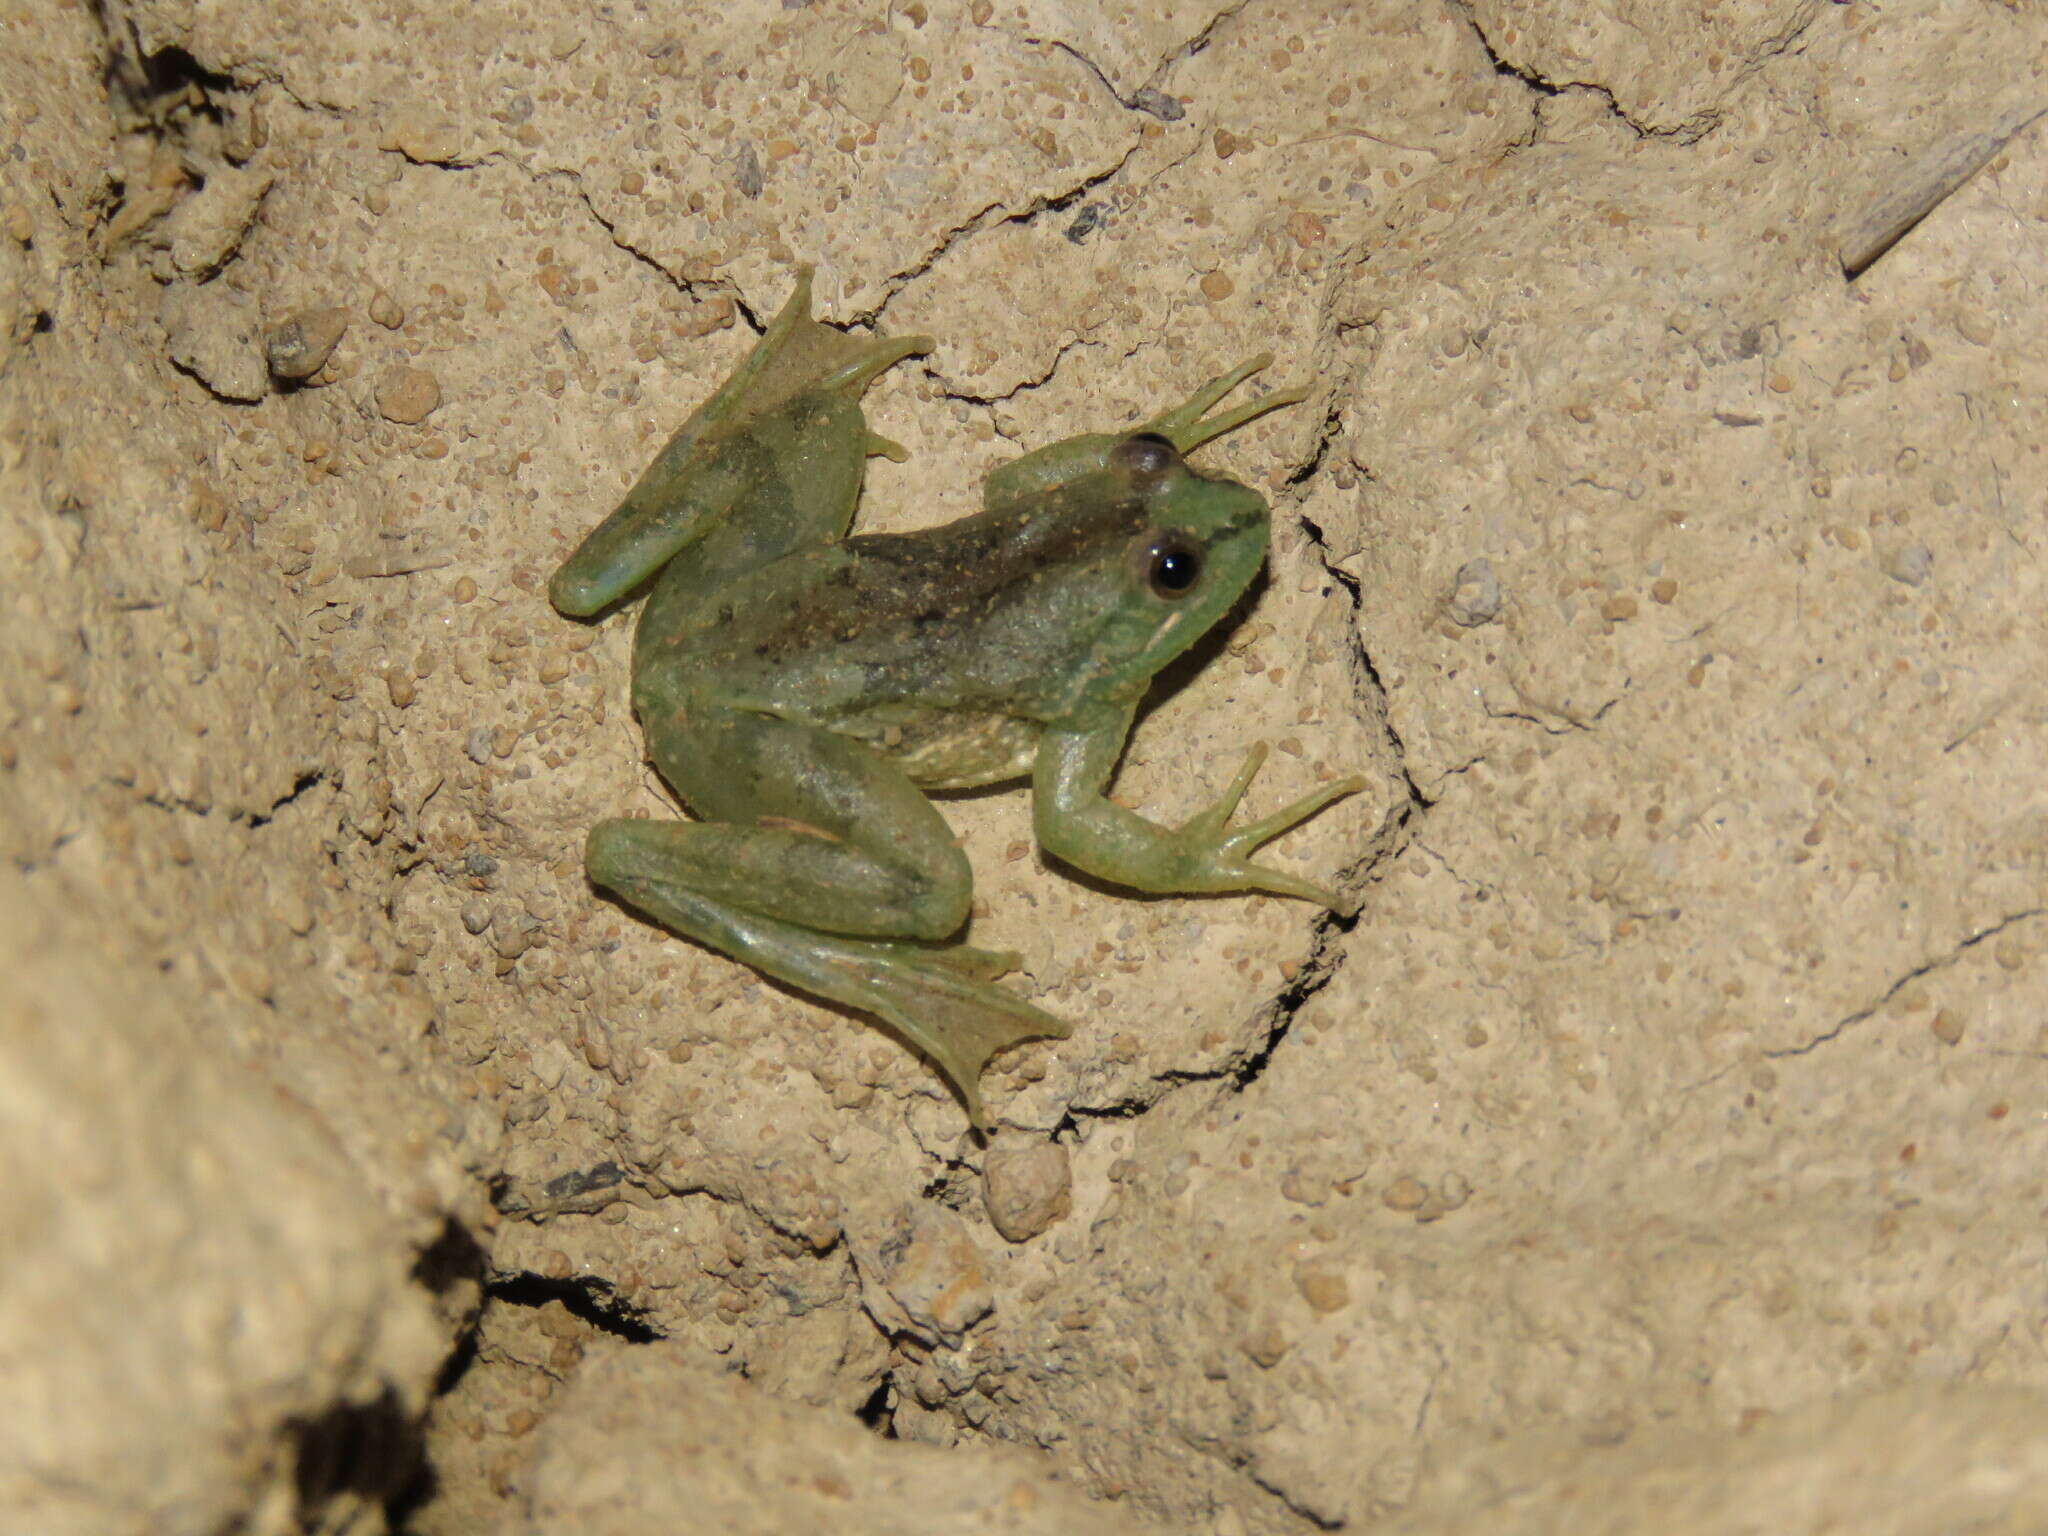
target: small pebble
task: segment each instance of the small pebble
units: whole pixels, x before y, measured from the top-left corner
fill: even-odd
[[[394,423],[415,425],[440,406],[441,396],[437,380],[430,371],[399,364],[386,370],[376,386],[375,397],[380,414]]]
[[[1428,1191],[1420,1181],[1412,1177],[1405,1176],[1397,1179],[1387,1187],[1382,1196],[1383,1203],[1390,1210],[1405,1212],[1419,1210],[1428,1198]]]
[[[1925,545],[1912,545],[1897,551],[1888,563],[1888,574],[1895,580],[1909,586],[1918,587],[1928,580],[1932,571],[1933,555]]]
[[[461,128],[447,117],[430,116],[423,110],[403,111],[386,126],[379,143],[379,148],[396,151],[415,163],[445,164],[456,159],[462,147]]]
[[[271,375],[284,380],[304,380],[324,366],[348,325],[348,310],[337,306],[298,311],[269,329],[265,337],[265,356]]]
[[[1297,1268],[1295,1275],[1297,1289],[1314,1312],[1326,1314],[1340,1311],[1349,1304],[1351,1298],[1346,1280],[1340,1272],[1319,1265],[1305,1264]]]
[[[1064,1146],[1050,1141],[1002,1139],[988,1152],[983,1175],[984,1203],[993,1226],[1006,1240],[1018,1244],[1042,1233],[1070,1212],[1072,1179],[1068,1154]]]
[[[962,1218],[939,1206],[910,1206],[901,1210],[878,1244],[882,1284],[916,1333],[956,1348],[966,1330],[993,1309],[996,1300],[987,1268]]]
[[[1504,601],[1503,588],[1489,560],[1479,558],[1468,562],[1458,570],[1449,604],[1450,617],[1461,627],[1472,628],[1489,622],[1499,615]]]
[[[1292,1344],[1275,1320],[1267,1319],[1252,1330],[1242,1341],[1243,1351],[1261,1368],[1269,1369],[1278,1363],[1287,1353]]]
[[[402,306],[386,292],[380,289],[372,297],[368,306],[369,317],[376,323],[388,329],[395,329],[404,323],[405,312]]]
[[[1129,105],[1133,108],[1147,113],[1163,121],[1180,121],[1187,111],[1179,100],[1153,87],[1142,87],[1132,95]]]

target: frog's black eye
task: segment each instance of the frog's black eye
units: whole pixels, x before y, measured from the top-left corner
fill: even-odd
[[[1148,489],[1166,477],[1180,462],[1178,451],[1169,439],[1155,433],[1137,433],[1120,442],[1110,451],[1110,466],[1138,490]]]
[[[1153,596],[1171,602],[1187,596],[1199,582],[1203,568],[1203,551],[1179,533],[1166,532],[1153,534],[1140,541],[1139,558],[1143,579]]]

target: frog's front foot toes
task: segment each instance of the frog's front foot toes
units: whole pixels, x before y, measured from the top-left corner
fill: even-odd
[[[1346,903],[1331,889],[1255,862],[1250,856],[1260,847],[1307,821],[1327,806],[1366,787],[1367,780],[1360,774],[1337,780],[1252,823],[1230,832],[1225,829],[1269,753],[1265,742],[1255,743],[1223,797],[1180,828],[1180,835],[1188,841],[1205,874],[1204,888],[1223,890],[1251,889],[1308,900],[1337,911]]]

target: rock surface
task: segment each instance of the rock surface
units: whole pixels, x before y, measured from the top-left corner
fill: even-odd
[[[2043,602],[2048,21],[2027,7],[1556,0],[1521,6],[1164,5],[1126,28],[1062,0],[536,13],[513,0],[334,16],[289,0],[61,0],[0,50],[0,1028],[6,1223],[31,1255],[7,1276],[0,1524],[40,1530],[339,1531],[659,1530],[713,1508],[731,1529],[1497,1530],[1918,1532],[2041,1525],[2042,1018],[2048,1015],[2048,602]],[[892,1038],[647,926],[584,881],[583,833],[606,815],[671,814],[625,703],[630,620],[571,624],[546,604],[549,572],[750,344],[803,261],[831,318],[940,339],[870,396],[873,424],[911,455],[871,464],[862,527],[908,529],[970,511],[978,476],[1022,447],[1142,418],[1256,352],[1315,397],[1203,452],[1275,501],[1268,581],[1150,702],[1117,792],[1164,821],[1206,805],[1257,739],[1275,746],[1254,811],[1356,770],[1373,785],[1267,855],[1344,888],[1355,916],[1266,899],[1133,900],[1036,857],[1021,793],[946,801],[977,875],[974,942],[1022,952],[1021,985],[1076,1032],[1008,1053],[983,1085],[1000,1131],[984,1145],[930,1070]],[[311,387],[272,387],[264,322],[321,315]]]

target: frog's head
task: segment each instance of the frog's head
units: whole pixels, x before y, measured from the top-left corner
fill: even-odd
[[[1238,481],[1203,476],[1188,467],[1173,440],[1148,429],[1122,438],[1106,451],[1101,473],[1108,482],[1109,499],[1136,514],[1137,531],[1123,546],[1117,601],[1095,638],[1102,673],[1098,683],[1117,693],[1135,691],[1224,617],[1255,578],[1266,554],[1270,520],[1265,498]]]

